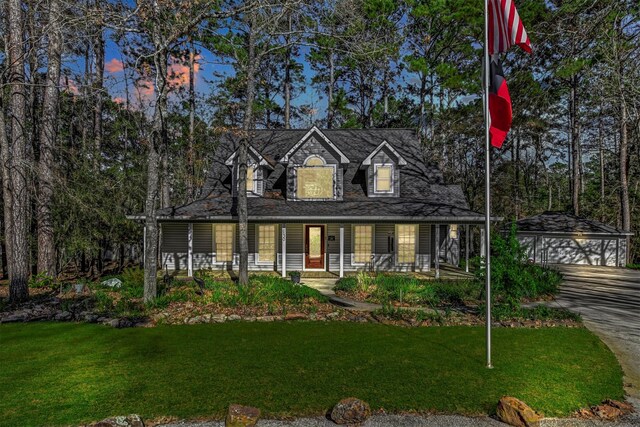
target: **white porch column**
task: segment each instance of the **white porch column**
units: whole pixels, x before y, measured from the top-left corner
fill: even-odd
[[[483,228],[480,229],[481,239],[481,246],[480,251],[481,253],[481,257],[485,257],[486,256],[485,249],[485,229]]]
[[[465,270],[468,274],[469,270],[469,247],[470,241],[469,243],[470,229],[470,224],[466,224],[465,227],[465,235],[466,233],[465,242]]]
[[[339,245],[339,254],[340,258],[339,263],[339,276],[340,278],[344,277],[344,224],[340,224],[339,237],[340,240]]]
[[[434,255],[435,267],[435,278],[438,279],[440,278],[439,262],[440,246],[440,224],[436,224],[435,227],[435,251]]]
[[[188,265],[187,270],[188,268],[188,277],[192,277],[193,275],[193,223],[189,223],[188,226]]]
[[[282,277],[285,278],[287,277],[286,268],[286,224],[281,224],[281,259]]]

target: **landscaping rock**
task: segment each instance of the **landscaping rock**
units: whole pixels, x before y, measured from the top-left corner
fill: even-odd
[[[301,313],[290,313],[285,315],[285,320],[289,321],[296,320],[304,320],[308,317],[305,314]]]
[[[229,406],[227,415],[225,421],[225,427],[251,427],[255,426],[260,416],[260,411],[258,408],[234,404]]]
[[[506,396],[500,399],[496,410],[496,414],[499,420],[507,424],[518,427],[538,427],[542,417],[531,408],[523,402],[514,397]]]
[[[96,423],[90,425],[90,427],[144,427],[144,423],[140,416],[135,414],[132,414],[127,416],[118,416],[110,418],[105,419]]]
[[[66,321],[71,319],[72,318],[72,314],[71,313],[66,311],[63,311],[55,315],[54,319],[57,321]]]
[[[213,314],[215,315],[211,315],[209,321],[213,323],[222,323],[226,321],[227,320],[227,316],[223,314]]]
[[[227,316],[227,320],[232,321],[237,321],[242,319],[241,316],[234,314]]]
[[[369,404],[359,399],[352,397],[341,400],[335,405],[330,415],[331,420],[340,425],[350,425],[350,426],[362,424],[368,419],[371,414],[371,410]]]
[[[122,282],[120,279],[116,278],[112,278],[101,282],[101,285],[113,288],[119,288],[122,286]]]

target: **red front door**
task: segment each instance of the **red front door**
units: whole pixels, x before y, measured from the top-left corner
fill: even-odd
[[[322,225],[305,225],[305,269],[324,269],[325,251],[325,227]]]

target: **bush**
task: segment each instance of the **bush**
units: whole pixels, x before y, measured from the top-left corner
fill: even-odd
[[[104,313],[110,313],[113,309],[114,303],[114,299],[106,292],[101,290],[94,291],[93,297],[95,302],[96,311]]]
[[[555,294],[562,277],[559,273],[546,267],[528,263],[526,249],[521,245],[516,236],[515,223],[506,237],[495,233],[492,238],[491,255],[491,281],[493,294],[497,301],[507,304],[514,308],[519,306],[520,301],[525,298],[538,298],[542,296]],[[485,267],[476,269],[476,278],[484,284]],[[475,263],[480,267],[480,259],[476,259]]]
[[[164,309],[168,307],[172,302],[186,302],[192,300],[195,294],[192,291],[184,289],[179,289],[172,292],[163,295],[156,298],[151,301],[147,302],[145,305],[147,309]]]
[[[347,292],[353,291],[358,288],[357,287],[357,279],[354,277],[344,277],[339,279],[336,283],[334,287],[334,290],[344,291]]]
[[[132,267],[130,268],[125,268],[120,277],[123,283],[120,292],[123,297],[128,298],[142,298],[144,293],[144,269],[137,267]]]
[[[29,279],[28,283],[28,287],[36,289],[48,288],[52,289],[56,287],[58,283],[55,278],[50,276],[45,273],[39,273],[35,275],[32,275]]]
[[[513,307],[511,304],[498,304],[492,307],[492,315],[494,319],[499,320],[517,319],[530,320],[570,320],[578,322],[581,321],[581,316],[563,308],[548,307],[548,306],[542,304],[532,308]]]

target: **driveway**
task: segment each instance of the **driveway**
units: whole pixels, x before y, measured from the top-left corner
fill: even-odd
[[[554,304],[581,314],[586,326],[601,338],[617,356],[625,372],[625,390],[637,407],[640,400],[640,271],[628,269],[609,267],[569,265],[552,265],[561,272],[565,279]]]

